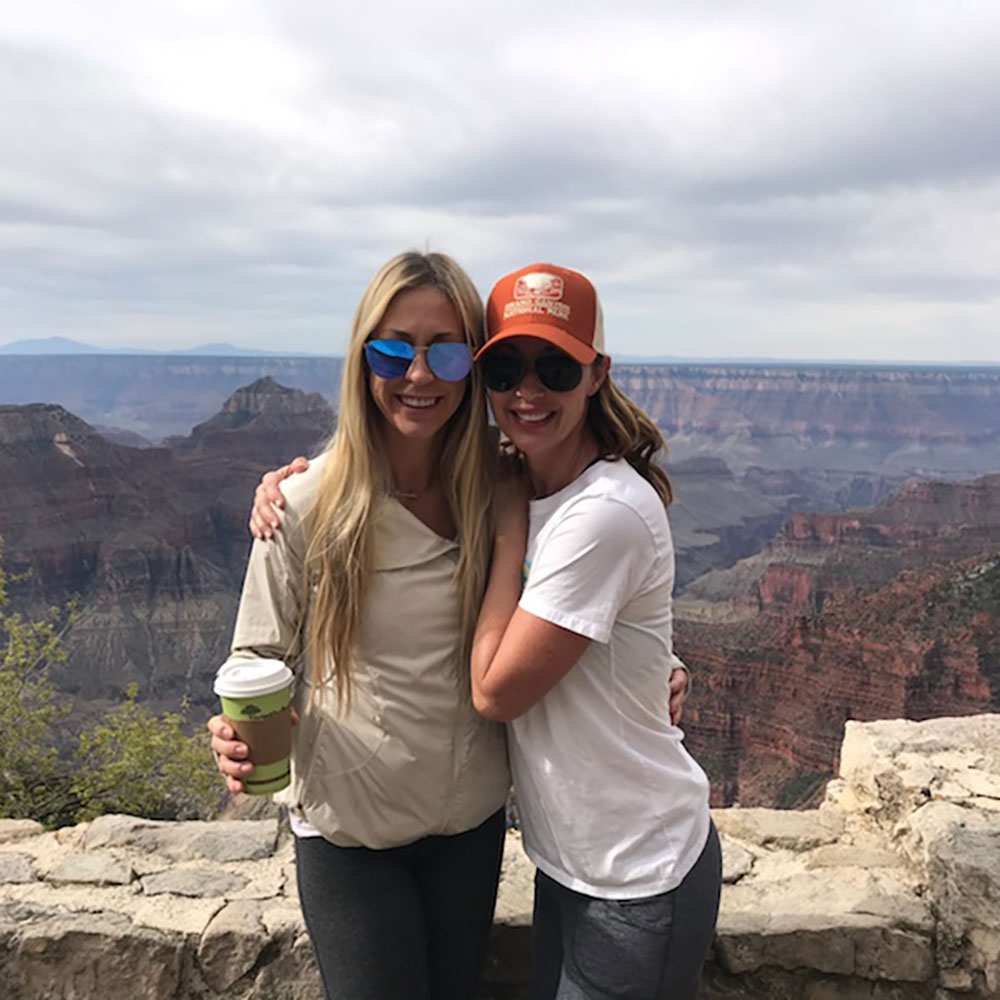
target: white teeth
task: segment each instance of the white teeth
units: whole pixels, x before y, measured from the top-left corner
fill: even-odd
[[[515,414],[518,419],[524,422],[533,423],[538,423],[548,418],[551,415],[547,413],[540,414],[532,413],[516,412]]]
[[[413,397],[401,396],[400,398],[405,405],[418,408],[427,408],[434,405],[437,401],[437,397]]]

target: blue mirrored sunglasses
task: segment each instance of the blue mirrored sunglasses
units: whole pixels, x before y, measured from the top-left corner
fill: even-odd
[[[391,379],[404,376],[413,362],[417,350],[425,351],[427,365],[436,378],[446,381],[460,381],[469,375],[472,365],[471,349],[465,342],[436,342],[425,348],[417,348],[403,340],[380,339],[367,341],[364,346],[366,359],[372,372],[382,378]]]

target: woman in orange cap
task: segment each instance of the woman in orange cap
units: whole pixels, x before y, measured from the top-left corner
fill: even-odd
[[[671,722],[667,679],[680,663],[672,653],[673,546],[665,509],[672,496],[667,476],[654,460],[664,441],[652,421],[615,386],[609,374],[600,304],[592,282],[575,270],[537,263],[506,276],[496,284],[487,303],[487,341],[477,356],[496,422],[525,465],[529,503],[517,483],[503,487],[489,581],[472,649],[472,685],[475,707],[487,718],[505,722],[526,852],[537,867],[533,943],[534,1000],[671,1000],[693,997],[714,930],[721,884],[721,852],[709,812],[708,778],[682,745],[682,732]]]

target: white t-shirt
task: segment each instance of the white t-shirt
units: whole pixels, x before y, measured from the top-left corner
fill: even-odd
[[[682,745],[683,732],[669,722],[669,675],[680,662],[672,652],[673,547],[665,509],[650,484],[623,461],[598,461],[558,493],[531,503],[525,586],[519,604],[525,611],[593,640],[576,664],[548,694],[509,726],[509,747],[526,851],[537,867],[565,887],[593,896],[614,899],[637,898],[669,891],[681,882],[703,850],[709,830],[708,779]]]

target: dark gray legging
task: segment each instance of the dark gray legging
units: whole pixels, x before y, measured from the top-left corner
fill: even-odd
[[[316,954],[328,1000],[472,1000],[476,996],[491,927],[504,837],[504,815],[501,809],[477,828],[455,836],[431,836],[405,846],[383,850],[338,847],[319,837],[296,838],[297,877],[302,910]]]
[[[695,865],[676,889],[659,895],[632,900],[606,900],[570,891],[539,871],[536,876],[534,918],[532,1000],[692,1000],[696,993],[701,969],[713,938],[721,887],[721,851],[717,832],[712,824],[705,847]]]

